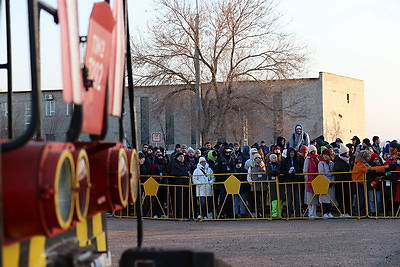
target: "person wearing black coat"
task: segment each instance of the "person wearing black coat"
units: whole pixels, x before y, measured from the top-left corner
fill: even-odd
[[[280,181],[287,183],[294,183],[292,184],[288,184],[285,188],[286,197],[287,201],[287,207],[288,217],[291,217],[293,213],[293,207],[294,209],[294,213],[295,217],[300,217],[300,203],[302,203],[300,199],[301,194],[300,193],[300,187],[298,182],[304,182],[304,177],[296,174],[302,173],[301,164],[297,157],[297,153],[295,149],[290,146],[287,150],[287,158],[284,159],[281,164],[280,169],[281,174],[283,174]]]
[[[334,174],[335,181],[340,181],[343,183],[335,183],[335,190],[336,198],[340,212],[341,212],[341,216],[348,217],[351,210],[351,199],[352,197],[350,187],[350,181],[352,181],[351,177],[351,173],[344,173],[340,174]],[[346,145],[341,144],[339,148],[339,155],[336,156],[334,160],[333,172],[351,172],[351,165],[350,158],[349,149]]]
[[[175,209],[175,218],[189,218],[189,209],[190,205],[189,200],[189,179],[190,171],[188,167],[185,163],[184,153],[179,152],[174,156],[176,157],[173,161],[171,165],[171,175],[180,177],[178,178],[171,178],[171,184],[179,185],[181,186],[174,187],[177,192],[169,192],[174,198],[173,209]]]
[[[217,174],[227,174],[225,175],[216,175],[216,182],[224,182],[228,178],[230,173],[232,173],[235,167],[235,160],[232,156],[232,151],[229,147],[225,147],[222,154],[218,158],[215,166]],[[225,186],[223,183],[217,185],[218,190],[217,190],[215,199],[219,201],[217,206],[218,208],[218,213],[223,217],[233,218],[233,207],[232,198],[230,197],[226,198],[226,191]]]
[[[235,173],[236,178],[242,182],[243,182],[240,187],[240,196],[235,194],[234,199],[234,205],[236,217],[244,217],[248,216],[246,207],[247,203],[248,196],[250,193],[250,185],[247,180],[247,170],[244,168],[243,163],[241,159],[236,159],[235,162],[235,166],[233,170],[233,173]]]

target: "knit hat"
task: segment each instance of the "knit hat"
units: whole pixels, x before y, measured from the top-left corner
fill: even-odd
[[[304,152],[308,152],[309,150],[310,149],[306,146],[305,145],[301,146],[301,148],[299,150],[299,152],[304,153]]]
[[[235,164],[243,163],[241,159],[240,158],[236,158],[235,160]]]
[[[340,138],[336,138],[335,142],[338,143],[343,143],[343,142]]]
[[[195,153],[194,149],[191,147],[190,146],[187,150],[187,153],[191,153],[189,152]]]
[[[145,158],[145,154],[144,153],[140,151],[138,154],[139,156],[139,158]]]
[[[269,158],[272,162],[273,159],[277,159],[277,155],[275,154],[270,154]]]
[[[313,152],[311,151],[316,151],[317,149],[314,145],[310,145],[309,148],[309,153]]]
[[[342,144],[340,144],[339,153],[340,155],[345,153],[349,152],[349,148],[346,146]]]
[[[302,125],[301,124],[297,124],[295,127],[295,130],[299,129],[303,129]]]
[[[187,145],[186,144],[182,144],[181,147],[182,148],[187,148]]]
[[[206,159],[204,157],[200,157],[199,159],[199,163],[204,162],[205,161],[206,163]]]
[[[254,154],[253,158],[256,159],[257,158],[261,158],[261,155],[257,153],[255,154]]]
[[[374,152],[371,156],[371,159],[372,161],[376,159],[377,158],[379,158],[379,155],[375,153]]]
[[[326,155],[330,156],[332,152],[331,151],[330,149],[325,149],[322,151],[322,155]]]

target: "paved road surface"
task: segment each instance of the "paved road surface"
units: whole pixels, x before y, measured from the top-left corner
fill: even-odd
[[[144,247],[173,248],[186,248],[213,252],[217,257],[234,266],[400,266],[400,220],[348,219],[321,219],[317,220],[307,220],[285,221],[281,220],[269,221],[219,221],[191,222],[148,220],[144,220]],[[126,219],[108,218],[109,243],[112,255],[113,266],[118,266],[119,257],[124,250],[136,245],[136,219]]]

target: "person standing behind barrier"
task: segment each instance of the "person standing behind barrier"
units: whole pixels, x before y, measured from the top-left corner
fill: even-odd
[[[379,136],[373,136],[372,140],[373,144],[372,143],[372,148],[377,155],[381,156],[382,150],[382,148],[380,146],[380,140]]]
[[[235,159],[235,167],[233,171],[233,172],[238,180],[242,182],[240,186],[240,193],[239,191],[240,197],[237,193],[234,197],[234,201],[235,215],[240,218],[247,217],[247,210],[246,208],[248,196],[250,192],[250,185],[247,181],[247,170],[243,167],[243,163],[241,159],[237,158],[239,159]]]
[[[271,217],[274,218],[281,217],[282,205],[282,201],[285,200],[284,187],[285,186],[280,186],[279,189],[280,196],[280,200],[278,202],[278,193],[277,182],[279,178],[280,170],[280,164],[277,160],[277,155],[275,154],[270,154],[269,157],[269,162],[266,168],[267,176],[268,183],[269,187],[268,191],[271,203]]]
[[[281,177],[281,181],[286,183],[292,183],[294,184],[289,184],[285,186],[286,190],[285,190],[287,202],[288,212],[287,216],[290,217],[293,215],[293,209],[295,217],[300,217],[300,197],[299,190],[300,188],[298,183],[303,181],[304,177],[296,174],[302,173],[302,169],[299,161],[297,157],[297,153],[294,148],[290,147],[287,150],[287,156],[282,162],[280,168],[281,174],[283,174],[283,177]]]
[[[316,147],[310,144],[309,149],[309,153],[304,163],[303,172],[304,173],[315,173],[313,174],[308,174],[304,175],[304,178],[305,182],[309,182],[305,185],[305,192],[304,203],[309,206],[308,207],[308,217],[317,217],[316,213],[317,209],[318,199],[314,197],[313,199],[314,194],[311,183],[315,178],[318,174],[314,174],[319,172],[318,171],[318,165],[319,161]]]
[[[272,154],[275,154],[277,157],[277,162],[280,163],[282,162],[282,151],[281,151],[279,146],[275,145],[276,146],[273,146],[271,151],[268,155],[267,153],[266,162],[266,164],[268,164],[270,160],[269,156]]]
[[[365,174],[370,170],[374,170],[377,172],[385,172],[386,169],[389,168],[389,165],[372,167],[368,164],[371,159],[371,152],[367,150],[362,150],[357,154],[354,165],[353,170],[352,177],[352,181],[357,182],[353,184],[353,191],[356,195],[356,200],[353,215],[358,216],[366,216],[365,201],[364,188]]]
[[[160,184],[167,184],[167,178],[163,177],[167,174],[166,160],[161,152],[160,152],[158,153],[157,153],[154,159],[153,163],[150,168],[150,174],[155,176],[152,177]],[[167,200],[167,191],[165,186],[160,186],[158,192],[158,197],[160,202],[162,206],[166,206]],[[152,198],[153,213],[152,215],[156,218],[160,217],[162,214],[162,208],[159,204],[156,198]]]
[[[309,135],[303,130],[303,126],[301,124],[297,124],[295,127],[295,130],[290,137],[288,146],[292,147],[297,151],[299,150],[302,145],[304,145],[308,146],[310,142]]]
[[[252,193],[251,194],[255,197],[254,202],[252,200],[252,210],[255,214],[256,217],[262,217],[263,213],[262,208],[266,205],[263,205],[263,199],[265,202],[265,184],[260,181],[266,181],[266,171],[265,164],[262,160],[262,156],[258,153],[254,155],[254,159],[252,164],[248,170],[247,179],[250,183]]]
[[[351,173],[339,174],[334,174],[335,178],[335,181],[340,181],[343,183],[335,183],[335,190],[336,198],[338,205],[338,207],[341,213],[340,217],[350,217],[349,212],[350,214],[351,193],[350,195],[351,190],[350,189]],[[339,154],[335,157],[334,161],[333,172],[350,172],[351,170],[350,163],[349,148],[341,143],[339,149]]]
[[[229,173],[232,173],[235,166],[235,161],[231,154],[232,150],[226,146],[223,150],[223,154],[218,157],[216,165],[216,169],[218,174],[228,174],[226,175],[216,175],[216,182],[225,182],[229,175]],[[225,185],[221,183],[217,185],[218,189],[219,189],[215,197],[217,200],[219,196],[218,213],[223,217],[233,218],[233,207],[232,198],[226,198],[226,192]],[[221,209],[223,211],[220,213]]]
[[[328,180],[331,182],[335,180],[335,178],[332,174],[328,174],[333,171],[334,164],[331,159],[331,151],[330,149],[326,149],[322,151],[322,159],[319,161],[318,166],[318,172],[320,173],[324,173],[323,176]],[[336,202],[335,199],[335,188],[334,184],[330,184],[328,191],[328,195],[322,195],[320,196],[322,204],[323,216],[324,217],[334,217],[331,212],[331,208],[332,202]]]
[[[243,157],[243,161],[241,162],[245,163],[249,158],[250,160],[250,146],[247,146],[247,145],[243,147],[242,155]]]
[[[368,204],[370,215],[377,216],[382,213],[382,186],[381,177],[385,177],[385,173],[368,172],[366,177],[367,181]],[[371,156],[370,165],[374,167],[375,166],[382,166],[383,162],[379,155],[374,152]]]
[[[242,163],[244,161],[243,154],[242,150],[241,152],[240,144],[238,143],[234,143],[233,148],[234,148],[233,153],[234,151],[234,155],[236,159],[240,159]]]
[[[176,218],[189,218],[189,187],[188,189],[189,181],[188,176],[190,175],[190,171],[184,161],[185,160],[183,152],[178,152],[175,157],[171,165],[171,175],[181,177],[179,178],[171,178],[170,184],[176,185],[174,192],[170,193],[174,197],[175,203],[173,203],[173,209],[175,209],[175,214]]]
[[[258,154],[257,149],[255,148],[251,148],[250,151],[250,158],[245,162],[245,166],[244,166],[247,171],[251,166],[253,164],[254,156],[254,155]]]
[[[276,145],[280,147],[280,151],[282,151],[287,148],[286,143],[286,139],[284,137],[280,136],[277,137],[277,141]]]
[[[200,157],[197,167],[194,171],[193,175],[192,180],[194,184],[202,184],[200,185],[196,185],[196,195],[200,200],[200,212],[199,216],[204,219],[212,218],[213,203],[212,198],[212,184],[215,180],[214,174],[212,170],[208,165],[204,157]]]
[[[267,147],[265,141],[262,140],[260,143],[260,147],[263,152],[264,156],[266,157],[266,156],[269,152],[270,150],[268,146]]]
[[[207,155],[207,157],[206,159],[209,166],[213,171],[215,174],[216,172],[216,167],[215,167],[217,160],[218,156],[218,152],[214,150],[210,150]]]

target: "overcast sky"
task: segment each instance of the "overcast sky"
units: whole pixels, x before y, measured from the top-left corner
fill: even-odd
[[[281,0],[278,8],[283,17],[282,23],[287,31],[295,34],[298,42],[303,42],[307,44],[310,52],[310,59],[305,77],[316,78],[320,71],[332,73],[364,80],[365,84],[365,103],[366,137],[372,138],[373,135],[379,135],[383,139],[400,139],[400,132],[399,113],[396,107],[400,98],[400,33],[400,1],[396,0],[300,0]],[[26,61],[28,47],[26,38],[27,34],[26,23],[26,0],[11,1],[13,12],[18,14],[12,19],[17,22],[12,30],[17,32],[13,40],[14,54],[14,88],[21,90],[30,88],[29,69],[29,61]],[[43,88],[61,88],[61,80],[59,71],[54,71],[60,69],[59,38],[53,38],[60,35],[58,26],[52,26],[50,15],[42,14],[42,23],[47,26],[42,28],[42,63],[43,68],[42,82]],[[148,19],[152,17],[155,0],[129,0],[131,34],[138,34],[145,26]],[[80,26],[82,35],[86,32],[87,21],[93,1],[79,1],[81,17]],[[2,64],[5,60],[4,35],[4,21],[1,19],[0,42],[0,58]],[[5,72],[0,70],[0,89],[5,89]],[[47,0],[47,2],[55,6],[56,0]],[[0,17],[5,18],[3,9]]]

